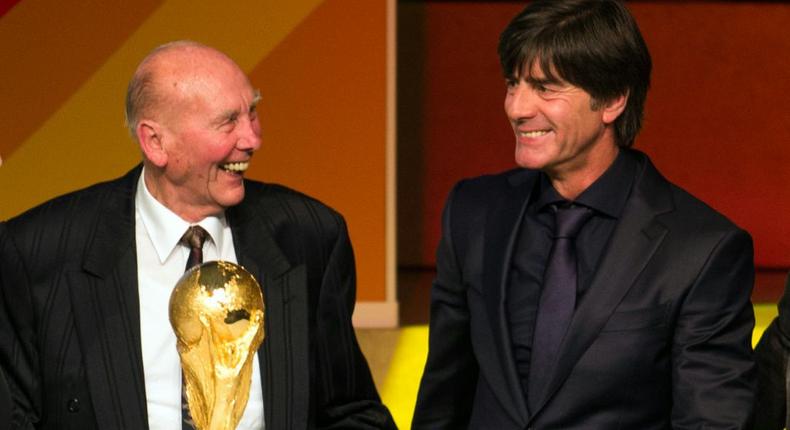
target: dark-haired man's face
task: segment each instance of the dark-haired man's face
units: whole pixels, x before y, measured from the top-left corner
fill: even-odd
[[[589,170],[597,166],[603,158],[609,158],[615,147],[611,127],[605,127],[611,120],[605,108],[592,110],[592,97],[584,90],[563,81],[551,82],[536,64],[530,73],[508,79],[505,103],[505,111],[515,133],[516,141],[515,161],[518,165],[526,168],[543,170],[553,179],[562,178]]]

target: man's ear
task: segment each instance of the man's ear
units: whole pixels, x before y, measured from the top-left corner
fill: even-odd
[[[602,109],[602,119],[605,124],[611,124],[621,115],[625,108],[627,104],[628,98],[628,92],[619,96],[605,103]]]
[[[168,157],[163,145],[163,139],[162,126],[156,122],[151,120],[140,120],[136,127],[136,133],[141,150],[145,158],[151,162],[155,166],[162,168],[167,164]]]

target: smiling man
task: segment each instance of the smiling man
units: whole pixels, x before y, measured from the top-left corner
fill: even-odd
[[[715,211],[662,177],[645,154],[631,148],[641,125],[652,61],[635,21],[623,4],[614,0],[534,0],[507,25],[500,38],[499,53],[506,84],[505,112],[515,135],[516,170],[460,181],[450,193],[443,215],[443,232],[437,255],[437,275],[432,292],[429,354],[419,392],[413,423],[415,429],[747,429],[753,410],[754,374],[750,342],[754,319],[750,299],[753,280],[752,243],[749,235]]]
[[[129,84],[126,107],[128,125],[143,154],[143,162],[124,177],[59,197],[0,225],[0,364],[10,391],[11,429],[190,429],[189,416],[183,414],[181,371],[175,335],[168,322],[168,304],[172,288],[198,253],[205,260],[237,261],[261,282],[266,308],[266,339],[255,355],[250,397],[238,429],[298,429],[321,428],[364,429],[395,428],[390,414],[380,402],[366,362],[359,349],[351,323],[355,297],[354,259],[343,216],[317,201],[285,187],[246,180],[243,176],[262,140],[256,109],[260,96],[237,65],[222,52],[194,42],[182,41],[160,46],[142,61]]]

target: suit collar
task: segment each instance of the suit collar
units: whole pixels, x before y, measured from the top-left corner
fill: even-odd
[[[554,393],[559,389],[578,361],[597,336],[662,242],[668,230],[658,219],[659,215],[672,211],[674,207],[669,183],[662,177],[644,154],[635,151],[639,166],[633,189],[624,209],[622,217],[614,231],[588,291],[575,312],[568,331],[572,335],[565,338],[561,347],[557,364],[542,399],[536,400],[537,407],[532,413],[533,417],[542,409]]]
[[[129,250],[128,243],[133,244],[135,235],[134,212],[134,197],[136,186],[142,167],[140,164],[118,180],[109,183],[107,190],[102,197],[99,205],[96,209],[97,213],[95,227],[87,247],[83,267],[86,271],[101,278],[105,278],[114,270],[121,259]]]

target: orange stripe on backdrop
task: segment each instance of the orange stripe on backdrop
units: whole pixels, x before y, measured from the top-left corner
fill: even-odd
[[[386,1],[330,0],[320,6],[251,72],[251,81],[260,87],[263,97],[260,109],[263,128],[263,147],[251,168],[251,175],[275,182],[282,182],[315,196],[339,210],[346,216],[357,257],[358,279],[358,300],[380,301],[385,299],[384,283],[385,279],[385,220],[386,64]]]
[[[20,2],[0,18],[0,63],[2,67],[0,115],[4,137],[0,141],[0,153],[7,160],[13,151],[21,144],[68,99],[127,38],[161,2],[160,0],[141,0],[133,2],[65,2],[58,0],[29,0]],[[6,4],[14,2],[4,2],[0,8],[0,16]]]

